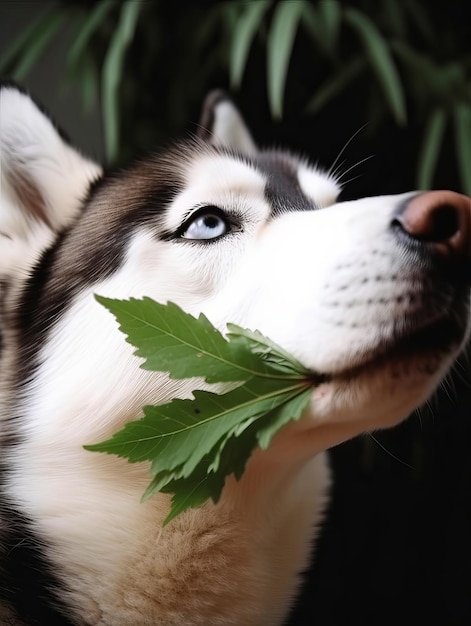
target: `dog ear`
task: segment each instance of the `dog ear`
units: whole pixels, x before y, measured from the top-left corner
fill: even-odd
[[[240,113],[225,92],[220,90],[216,90],[209,93],[204,102],[200,121],[199,125],[198,136],[203,139],[214,145],[218,145],[230,148],[248,155],[256,154],[257,148],[245,123]]]
[[[66,142],[47,115],[40,109],[26,93],[12,83],[4,82],[0,87],[0,118],[1,122],[0,151],[2,193],[21,215],[6,215],[3,209],[0,215],[0,230],[12,236],[27,225],[32,220],[40,221],[54,230],[59,230],[69,223],[74,216],[92,181],[100,176],[102,168],[81,155]]]
[[[69,224],[79,210],[91,182],[101,176],[101,167],[82,156],[65,141],[50,119],[33,101],[28,94],[9,81],[0,84],[0,274],[6,275],[17,266],[27,267],[29,257],[34,258],[52,238],[55,233]]]

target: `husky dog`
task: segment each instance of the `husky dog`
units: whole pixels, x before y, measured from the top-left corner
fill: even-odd
[[[434,392],[462,349],[469,333],[471,230],[471,199],[448,191],[383,196],[337,203],[340,187],[335,178],[288,152],[258,150],[236,107],[222,94],[212,94],[205,104],[201,135],[109,176],[70,146],[27,94],[7,82],[1,88],[1,171],[0,258],[2,351],[0,401],[1,462],[0,539],[0,622],[25,626],[275,626],[284,623],[323,517],[330,482],[325,450],[360,433],[397,424]],[[86,451],[82,445],[106,439],[128,422],[139,418],[143,406],[191,396],[191,385],[142,369],[110,313],[97,303],[93,294],[121,298],[148,296],[162,302],[173,301],[194,315],[202,312],[223,332],[228,321],[263,332],[320,375],[305,416],[283,428],[267,451],[254,452],[240,481],[228,478],[220,502],[184,512],[163,528],[170,497],[160,493],[142,504],[139,500],[149,481],[148,466]]]

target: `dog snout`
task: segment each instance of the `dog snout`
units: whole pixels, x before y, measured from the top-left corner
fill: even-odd
[[[407,201],[396,215],[393,221],[393,226],[398,228],[399,232],[406,237],[411,245],[419,243],[423,249],[433,252],[436,257],[443,261],[459,265],[468,269],[467,278],[471,280],[471,274],[469,270],[471,266],[471,198],[451,191],[432,191],[416,195]]]

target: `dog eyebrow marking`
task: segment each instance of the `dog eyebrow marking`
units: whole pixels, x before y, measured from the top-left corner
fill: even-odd
[[[263,152],[253,159],[255,167],[261,171],[266,178],[266,183],[264,193],[266,199],[272,208],[272,215],[274,216],[293,211],[312,211],[319,207],[310,199],[304,194],[299,183],[296,165],[289,160],[285,155],[275,152]]]

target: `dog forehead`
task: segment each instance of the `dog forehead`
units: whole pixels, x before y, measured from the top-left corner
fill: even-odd
[[[228,195],[250,198],[263,198],[273,216],[292,211],[307,211],[331,205],[336,201],[341,187],[334,178],[295,155],[281,150],[266,150],[250,156],[214,151],[192,160],[186,174],[186,187],[198,195],[217,197],[218,194],[228,197]]]
[[[183,173],[184,183],[171,204],[167,208],[165,219],[167,228],[172,229],[177,228],[181,223],[182,217],[186,216],[194,209],[204,206],[216,206],[230,213],[235,213],[256,221],[268,219],[271,209],[265,197],[266,177],[254,167],[250,161],[235,154],[221,153],[215,151],[202,154],[191,160]]]
[[[258,194],[263,196],[267,177],[254,167],[252,161],[235,155],[223,153],[212,153],[194,160],[188,172],[187,179],[188,185],[194,188],[209,189],[217,191],[229,190],[237,193]]]

